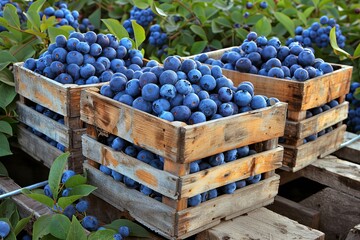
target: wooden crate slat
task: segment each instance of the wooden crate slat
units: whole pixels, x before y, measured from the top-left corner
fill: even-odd
[[[99,187],[95,192],[98,197],[108,202],[117,208],[121,210],[125,209],[137,220],[141,222],[148,227],[155,230],[159,229],[168,236],[174,236],[175,216],[175,210],[158,201],[146,196],[137,190],[127,188],[124,184],[114,181],[111,177],[104,174],[97,169],[84,162],[84,167],[86,170],[89,184]]]
[[[360,164],[360,140],[353,143],[352,144],[342,148],[335,152],[334,155],[335,155],[340,158],[346,160],[359,164]],[[343,142],[346,142],[356,137],[357,135],[353,133],[347,132],[346,131]]]
[[[212,121],[191,126],[178,122],[171,123],[108,98],[88,90],[82,92],[81,103],[81,119],[85,122],[92,125],[123,138],[135,144],[159,155],[177,162],[185,163],[242,146],[282,136],[284,132],[286,104],[282,103],[261,110],[257,110]]]
[[[285,150],[284,151],[284,163],[283,168],[287,170],[295,172],[307,166],[316,160],[319,156],[329,154],[337,150],[342,142],[346,129],[346,125],[341,125],[343,126],[337,128],[330,132],[320,137],[315,140],[302,145],[298,147],[295,147],[284,145]]]
[[[305,177],[337,190],[341,191],[353,196],[360,198],[360,165],[339,159],[334,156],[328,156],[322,159],[318,159],[310,165],[302,170],[302,175]]]
[[[52,139],[60,143],[66,147],[69,147],[71,144],[70,134],[71,130],[64,125],[46,116],[19,102],[17,102],[17,109],[18,117],[19,121],[37,130],[46,135]]]
[[[277,193],[279,185],[279,176],[275,175],[256,184],[250,185],[242,189],[237,190],[232,194],[227,194],[205,202],[195,207],[191,207],[177,213],[179,221],[179,225],[178,236],[181,236],[202,226],[215,220],[223,218],[236,212],[240,212],[245,209],[255,204],[259,204],[275,197]]]
[[[181,177],[182,182],[181,193],[181,197],[190,197],[224,185],[233,182],[247,178],[254,175],[271,171],[278,168],[282,165],[283,150],[282,146],[277,148],[260,153],[231,162],[199,172]]]
[[[349,103],[345,102],[333,108],[318,115],[316,115],[310,118],[299,122],[291,121],[286,121],[285,136],[290,137],[294,137],[298,139],[303,139],[313,134],[317,133],[346,119],[348,114]]]
[[[286,104],[280,103],[272,107],[232,116],[225,118],[194,125],[184,126],[185,131],[184,146],[184,161],[189,162],[195,160],[239,147],[283,136],[286,114]]]
[[[174,199],[178,199],[178,177],[175,176],[165,171],[156,169],[148,164],[144,163],[139,160],[129,156],[122,152],[113,150],[112,148],[100,143],[88,136],[84,135],[82,138],[83,142],[83,153],[87,158],[106,166],[117,171],[126,176],[131,178],[140,183],[145,185],[154,190],[164,195]]]
[[[248,240],[252,239],[271,240],[307,239],[309,240],[325,240],[325,234],[319,231],[300,224],[288,218],[275,213],[265,208],[261,208],[232,220],[224,222],[203,232],[196,237],[196,240],[221,240],[228,239],[241,240],[239,239]]]

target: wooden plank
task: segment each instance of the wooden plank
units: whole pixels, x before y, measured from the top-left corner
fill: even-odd
[[[18,120],[27,125],[46,135],[52,139],[60,143],[66,147],[71,146],[71,130],[63,124],[60,123],[48,117],[17,101],[17,106]]]
[[[318,159],[309,166],[302,170],[302,175],[305,177],[337,190],[347,193],[350,195],[360,198],[360,165],[352,163],[347,161],[341,160],[334,156],[329,156],[322,159]]]
[[[247,178],[254,175],[271,171],[282,166],[283,150],[282,146],[277,148],[260,153],[231,162],[196,173],[181,177],[182,182],[181,191],[181,197],[190,197],[224,185],[233,182]]]
[[[224,222],[203,232],[196,237],[196,240],[253,240],[257,239],[266,240],[282,240],[297,239],[320,240],[326,239],[324,233],[307,227],[296,222],[288,218],[275,213],[265,208],[260,208],[230,221]]]
[[[276,174],[280,175],[280,186],[297,179],[301,177],[302,177],[301,172],[302,171],[292,172],[286,171],[282,169],[278,169],[276,172]]]
[[[343,136],[346,130],[346,125],[342,125],[334,130],[318,138],[314,141],[309,142],[298,147],[294,147],[286,145],[284,145],[284,154],[283,169],[295,172],[309,165],[316,160],[319,156],[327,154],[327,155],[337,150],[342,142]]]
[[[188,162],[229,150],[239,147],[272,139],[283,136],[285,128],[286,108],[286,104],[280,103],[270,107],[235,115],[225,118],[207,122],[194,125],[184,126],[185,131],[184,136],[185,136],[183,149],[185,150],[183,161]]]
[[[89,184],[96,186],[99,188],[93,193],[100,198],[109,203],[118,209],[130,211],[129,212],[131,216],[151,229],[156,230],[168,236],[174,236],[175,216],[175,210],[158,201],[146,196],[137,190],[127,188],[124,184],[117,182],[110,177],[102,173],[88,164],[84,163],[84,167],[86,170]]]
[[[320,220],[320,215],[319,211],[306,207],[298,203],[285,198],[280,196],[276,196],[273,204],[267,206],[267,208],[279,214],[287,217],[309,227],[317,229],[319,228]]]
[[[274,198],[278,191],[279,183],[279,175],[272,176],[274,177],[263,180],[256,184],[250,185],[244,188],[237,190],[232,194],[227,194],[205,202],[195,207],[191,207],[177,213],[177,215],[179,222],[178,236],[182,236],[188,232],[195,230],[207,224],[235,213],[236,212],[246,213],[243,210],[257,204],[260,204]]]
[[[336,190],[331,188],[326,188],[321,191],[315,194],[300,202],[304,206],[314,209],[320,212],[320,230],[326,234],[326,239],[345,239],[350,229],[352,229],[355,225],[359,224],[360,218],[360,199],[345,193]]]
[[[83,135],[82,139],[83,147],[83,153],[85,157],[110,168],[126,176],[131,178],[140,183],[164,195],[174,199],[178,199],[178,184],[179,178],[176,176],[165,171],[159,170],[135,158],[129,156],[122,152],[113,150],[112,148],[98,142],[87,135]]]
[[[304,138],[317,133],[346,119],[348,114],[349,103],[345,102],[329,110],[305,120],[299,122],[291,121],[286,121],[285,134],[286,137],[290,137],[298,139],[304,139]]]
[[[349,232],[345,240],[359,240],[360,238],[360,224],[357,225],[349,231]]]
[[[338,150],[339,151],[334,152],[334,156],[335,155],[340,158],[343,159],[356,163],[360,164],[360,139],[359,141],[352,143],[352,144]],[[344,138],[343,142],[346,142],[356,137],[358,135],[357,134],[346,132]]]
[[[286,109],[286,104],[280,103],[270,107],[207,122],[189,126],[184,123],[176,122],[171,123],[113,100],[90,91],[83,91],[81,99],[81,119],[85,122],[125,139],[137,145],[166,158],[176,162],[184,163],[189,162],[232,149],[282,136],[284,132]]]

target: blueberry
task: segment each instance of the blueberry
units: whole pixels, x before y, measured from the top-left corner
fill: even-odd
[[[304,67],[308,66],[312,66],[313,65],[315,61],[315,57],[313,53],[309,50],[305,49],[298,55],[298,63]]]
[[[85,54],[84,57],[84,64],[88,63],[89,64],[94,64],[96,61],[94,57],[89,54]]]
[[[160,95],[165,98],[168,99],[170,99],[175,98],[177,91],[175,87],[176,86],[174,86],[170,84],[164,84],[160,89]],[[181,101],[182,103],[182,98]]]
[[[10,232],[10,226],[7,222],[3,221],[0,221],[0,236],[2,239],[6,239],[4,238],[7,237]]]
[[[266,9],[268,6],[267,2],[264,1],[260,3],[260,7],[263,9]]]
[[[220,186],[221,191],[225,194],[232,194],[236,189],[236,183],[234,182],[232,183],[230,183],[225,185],[221,187]]]
[[[159,116],[159,118],[172,122],[170,121],[174,121],[174,117],[172,113],[167,111],[163,111]]]
[[[189,207],[193,207],[198,205],[200,204],[202,199],[201,198],[201,194],[197,194],[199,195],[196,195],[192,197],[191,196],[188,200],[188,205]]]
[[[100,55],[101,55],[102,51],[102,47],[98,44],[96,43],[94,43],[90,45],[90,55],[94,57],[96,57]]]
[[[123,238],[121,234],[119,233],[117,233],[113,235],[113,239],[116,240],[123,240]]]
[[[294,73],[294,78],[299,81],[304,81],[308,79],[309,79],[309,75],[307,71],[305,69],[301,68],[297,68]]]
[[[252,65],[251,61],[247,58],[243,57],[245,58],[240,58],[236,63],[236,68],[238,71],[248,73],[250,70]]]
[[[230,116],[233,115],[234,111],[232,105],[229,103],[224,103],[220,105],[219,110],[219,114],[223,116],[224,117]]]
[[[191,70],[196,69],[196,64],[194,60],[190,59],[186,59],[182,62],[180,70],[182,71],[186,74],[188,74]]]
[[[73,79],[72,78],[69,74],[63,73],[61,73],[61,74],[57,76],[54,80],[63,84],[71,84],[73,83]]]
[[[191,109],[192,110],[198,109],[197,108],[198,106],[200,101],[199,96],[194,93],[190,93],[186,95],[183,100],[183,105],[184,105]]]
[[[135,97],[139,96],[141,92],[140,83],[139,85],[139,80],[137,79],[133,79],[131,80],[126,83],[125,92],[130,95],[130,96]]]
[[[200,168],[198,162],[194,161],[196,162],[191,162],[190,165],[190,174],[193,173],[199,172],[200,170]]]
[[[181,94],[186,95],[192,92],[192,90],[193,90],[190,82],[184,79],[180,79],[182,80],[178,80],[175,85],[176,91]],[[215,82],[215,79],[214,80]]]
[[[130,229],[126,226],[122,226],[118,229],[119,235],[120,233],[122,237],[128,237],[130,234]]]
[[[210,99],[204,99],[200,101],[199,108],[200,111],[205,114],[206,117],[210,117],[216,113],[217,111],[217,105],[214,100]]]
[[[76,210],[74,206],[72,204],[70,205],[69,205],[64,209],[63,214],[69,218],[71,220],[73,215],[77,214],[76,213]]]
[[[152,106],[151,102],[147,101],[142,97],[138,97],[133,101],[132,106],[133,107],[137,109],[145,112],[150,113],[152,112]]]
[[[75,51],[77,47],[77,45],[81,42],[76,38],[69,38],[66,45],[67,49],[67,50],[71,51]]]
[[[123,59],[125,58],[127,54],[127,50],[126,47],[122,46],[119,46],[116,50],[117,55],[115,56],[119,59]]]
[[[97,78],[99,77],[93,76],[89,77],[87,80],[86,78],[85,84],[95,84],[100,82],[101,81]]]
[[[240,180],[235,182],[236,186],[236,189],[240,189],[246,186],[246,181],[244,180]]]
[[[198,83],[200,80],[202,76],[202,73],[197,69],[193,69],[189,71],[188,74],[188,78],[191,83]]]
[[[332,108],[339,105],[339,102],[336,100],[332,100],[327,104]],[[358,111],[359,107],[358,109],[355,110]]]
[[[118,77],[112,77],[110,81],[110,84],[109,85],[111,90],[115,92],[119,92],[125,90],[126,84],[127,82],[125,78],[120,76]]]
[[[264,47],[261,53],[261,56],[264,61],[266,61],[272,58],[275,58],[277,55],[277,51],[275,47],[271,45],[268,45]]]
[[[100,94],[107,97],[112,98],[113,98],[114,94],[114,93],[111,89],[109,85],[103,85],[100,89]]]
[[[96,61],[96,63],[99,63],[103,65],[106,70],[110,69],[110,64],[111,64],[109,59],[105,57],[99,57]]]
[[[89,31],[85,33],[84,38],[86,42],[90,45],[94,43],[96,43],[97,39],[97,37],[96,33],[92,31]]]
[[[75,175],[75,172],[72,170],[67,170],[63,173],[61,181],[64,185],[65,184],[67,180],[71,178],[71,177]]]
[[[250,103],[250,107],[255,110],[255,109],[259,109],[267,107],[266,99],[261,95],[255,95],[252,99]]]
[[[113,141],[111,145],[112,148],[116,151],[121,151],[125,148],[126,144],[125,140],[119,137],[116,137]]]
[[[56,47],[52,53],[52,60],[54,61],[58,61],[64,63],[66,62],[66,57],[68,52],[63,48],[59,47],[57,49]]]
[[[158,82],[157,78],[155,74],[151,72],[146,72],[144,73],[140,76],[139,81],[140,87],[142,87],[142,89],[145,85],[150,83],[157,84]]]
[[[82,54],[77,51],[71,51],[67,54],[66,59],[66,63],[69,64],[73,64],[73,63],[78,65],[79,66],[83,64],[83,62],[84,58]]]
[[[65,188],[62,192],[62,197],[66,197],[69,196],[70,192],[71,192],[71,188]]]
[[[247,183],[250,184],[254,184],[260,181],[261,179],[261,174],[256,174],[258,175],[255,175],[247,179],[246,180]]]
[[[132,47],[132,43],[129,38],[122,38],[119,43],[120,43],[121,46],[123,46],[128,50],[130,50]]]
[[[268,76],[271,77],[280,78],[284,78],[285,76],[284,72],[283,72],[282,68],[276,67],[274,67],[270,69],[268,73]]]
[[[252,98],[251,94],[247,91],[242,90],[238,90],[234,95],[234,101],[239,107],[243,107],[249,105],[252,99]]]
[[[76,64],[75,63],[67,65],[66,70],[66,71],[75,81],[79,79],[80,77],[80,67]]]
[[[142,92],[142,96],[145,101],[153,102],[154,101],[160,97],[160,91],[159,86],[153,83],[149,83],[144,86],[143,85]]]
[[[244,147],[237,148],[237,154],[238,158],[240,158],[245,157],[249,155],[249,152],[250,150],[248,146],[242,146]]]
[[[66,47],[67,41],[66,37],[63,35],[58,35],[57,37],[56,35],[55,42],[57,47],[64,48]]]
[[[34,70],[36,67],[36,63],[35,59],[31,58],[27,59],[24,63],[24,67],[30,70]]]
[[[322,63],[321,63],[319,67],[319,71],[320,69],[323,73],[324,74],[330,73],[333,72],[333,67],[328,63],[324,63],[326,62]]]
[[[193,112],[190,117],[188,121],[188,122],[190,125],[204,122],[206,121],[206,117],[204,113],[197,111],[195,112]]]
[[[115,181],[119,181],[119,182],[123,180],[123,175],[120,173],[116,171],[112,170],[111,171],[111,175]]]
[[[103,48],[105,48],[109,46],[110,45],[110,41],[107,35],[101,33],[97,35],[97,39],[96,43],[97,43]]]
[[[328,23],[329,20],[327,16],[322,16],[320,19],[320,23],[323,25],[329,24]]]
[[[127,187],[132,189],[136,189],[139,185],[137,182],[132,179],[128,177],[124,176],[124,183]]]
[[[52,198],[53,198],[53,195],[49,185],[48,183],[44,188],[44,194],[49,197]]]
[[[106,166],[104,165],[100,165],[100,166],[99,170],[107,175],[110,175],[112,170]]]
[[[225,158],[223,153],[219,153],[219,154],[214,155],[210,157],[209,158],[209,164],[212,166],[218,166],[225,163],[224,158]]]
[[[187,122],[191,115],[191,111],[187,106],[183,105],[178,105],[180,106],[176,106],[171,109],[171,112],[174,117],[174,120],[177,121]]]
[[[84,200],[80,200],[76,205],[75,207],[78,212],[86,212],[89,206],[89,205],[88,201]]]
[[[90,231],[95,231],[98,227],[98,221],[96,217],[94,216],[92,216],[88,215],[84,217],[81,223],[84,228]]]
[[[84,65],[80,67],[80,76],[85,79],[86,79],[94,75],[95,73],[95,67],[93,65],[86,63]]]
[[[209,92],[215,89],[216,87],[216,82],[215,78],[211,75],[205,75],[201,77],[200,81],[200,85],[202,89],[207,91]]]

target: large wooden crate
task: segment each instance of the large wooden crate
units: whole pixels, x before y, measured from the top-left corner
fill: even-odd
[[[120,209],[128,211],[135,219],[169,239],[183,239],[218,224],[223,219],[230,219],[249,211],[271,203],[276,195],[279,184],[279,177],[274,174],[274,170],[281,167],[283,148],[277,145],[277,138],[284,133],[286,103],[279,103],[271,107],[199,124],[189,126],[183,123],[166,121],[149,114],[145,113],[101,95],[91,89],[83,91],[81,97],[81,119],[87,123],[88,134],[83,136],[83,154],[88,159],[88,164],[84,164],[90,183],[97,186],[96,195]],[[114,150],[98,141],[98,135],[113,134],[152,152],[164,157],[164,170],[159,170],[125,154]],[[260,153],[196,173],[189,174],[189,165],[193,161],[232,149],[250,144],[254,144]],[[215,188],[255,175],[260,173],[265,178],[258,183],[236,190],[234,194],[223,195],[194,207],[187,207],[188,198]],[[100,163],[162,194],[162,202],[157,201],[136,190],[129,189],[123,184],[115,181],[110,177],[100,172],[97,167]]]
[[[269,77],[246,73],[242,73],[234,70],[223,69],[223,74],[230,79],[237,85],[244,81],[249,81],[253,83],[255,90],[255,94],[260,94],[269,97],[277,97],[280,101],[288,103],[287,122],[286,121],[285,134],[286,144],[283,145],[285,150],[284,161],[284,169],[294,172],[310,164],[316,160],[318,156],[331,153],[337,150],[341,143],[337,137],[344,134],[343,128],[337,130],[336,136],[325,134],[328,138],[327,146],[320,140],[311,142],[304,144],[304,139],[309,136],[317,133],[330,126],[341,126],[342,121],[347,118],[348,110],[348,103],[345,102],[345,96],[349,91],[352,72],[352,66],[333,64],[334,72],[301,82],[290,80]],[[319,107],[331,101],[336,99],[341,105],[307,119],[306,118],[306,111],[316,107]],[[209,57],[216,59],[220,59],[224,52],[231,50],[233,48],[228,48],[207,53]],[[311,150],[312,158],[304,157],[296,152]],[[337,141],[335,146],[330,140]],[[196,56],[186,57],[187,58],[193,58]]]

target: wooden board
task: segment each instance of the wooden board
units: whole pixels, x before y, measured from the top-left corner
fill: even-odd
[[[320,114],[316,115],[312,117],[298,122],[294,121],[286,120],[285,135],[288,138],[300,139],[302,140],[310,135],[315,134],[346,119],[348,114],[349,102],[345,102],[331,109]]]
[[[360,199],[345,193],[336,190],[331,188],[326,188],[321,191],[315,194],[300,202],[304,206],[314,209],[320,212],[320,228],[319,230],[325,233],[327,239],[345,239],[350,229],[351,229],[360,222]]]
[[[320,156],[325,156],[330,154],[338,149],[343,140],[344,135],[346,130],[346,125],[341,125],[343,126],[337,128],[330,132],[318,138],[314,141],[312,141],[297,147],[287,145],[283,145],[285,150],[284,149],[284,154],[283,169],[289,171],[295,172],[309,165],[313,162]]]
[[[223,69],[223,74],[234,82],[234,86],[244,81],[249,81],[253,83],[255,90],[255,94],[260,94],[269,97],[276,97],[281,101],[289,103],[288,109],[292,111],[302,111],[323,105],[332,100],[346,95],[349,91],[352,72],[352,67],[350,66],[336,64],[332,64],[335,71],[331,73],[308,80],[304,82],[267,77],[253,74],[243,73],[236,71],[225,69]],[[206,53],[210,57],[219,60],[223,53],[232,49],[232,47],[228,48]]]
[[[226,221],[199,234],[196,238],[196,240],[251,240],[259,239],[264,240],[283,240],[296,239],[319,240],[324,240],[325,236],[323,232],[309,228],[294,221],[288,218],[275,213],[265,208],[260,208],[242,216],[240,216],[230,221]]]
[[[286,104],[279,103],[271,107],[266,108],[194,125],[187,126],[183,123],[166,121],[118,102],[94,92],[88,90],[82,92],[81,101],[81,119],[85,122],[113,134],[123,138],[139,146],[175,162],[186,163],[242,146],[264,141],[282,136],[284,133],[286,109]]]
[[[302,175],[305,177],[337,190],[347,193],[350,195],[360,198],[360,165],[339,159],[334,156],[328,156],[322,159],[318,159],[309,166],[302,170]]]
[[[312,228],[317,229],[319,228],[320,220],[320,215],[319,211],[309,208],[306,207],[298,203],[285,198],[280,196],[276,196],[273,204],[267,206],[267,208],[279,214],[287,217],[300,223],[304,225]]]
[[[360,224],[357,225],[349,231],[349,232],[345,240],[359,240],[360,238]]]
[[[89,88],[96,86],[100,86],[104,84],[81,85],[71,84],[62,84],[23,67],[23,63],[14,63],[14,70],[15,86],[16,92],[32,101],[41,105],[57,113],[67,117],[80,117],[80,94],[82,89]]]
[[[360,164],[360,140],[353,143],[352,144],[340,149],[333,154],[337,156],[337,157],[359,164]],[[346,132],[344,138],[343,142],[346,142],[356,137],[358,135],[357,134]]]

